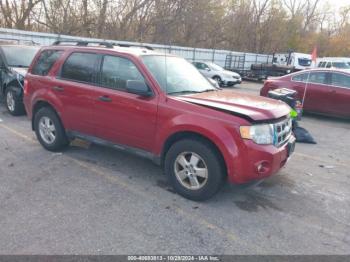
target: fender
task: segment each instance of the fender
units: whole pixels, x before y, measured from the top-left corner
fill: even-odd
[[[241,139],[237,137],[237,132],[232,123],[223,124],[224,122],[219,119],[213,119],[205,117],[196,116],[196,120],[193,119],[193,115],[181,114],[164,123],[162,123],[161,128],[158,132],[155,145],[155,155],[161,156],[165,144],[168,138],[169,138],[177,133],[184,132],[189,132],[196,133],[210,140],[218,149],[222,155],[226,164],[228,177],[234,176],[234,167],[241,169],[239,161],[239,153],[240,143],[242,143]]]
[[[47,90],[43,89],[40,89],[34,93],[31,97],[30,104],[33,105],[32,108],[28,108],[27,111],[28,116],[32,121],[33,123],[34,119],[34,115],[33,117],[34,110],[38,103],[45,103],[50,105],[56,112],[60,118],[62,122],[63,126],[64,124],[64,119],[62,119],[61,109],[63,105],[61,101],[48,89]]]
[[[2,90],[3,94],[4,95],[5,95],[7,88],[11,86],[14,87],[15,93],[15,98],[18,100],[22,100],[23,94],[23,83],[22,83],[17,79],[13,79],[7,83],[5,83]]]

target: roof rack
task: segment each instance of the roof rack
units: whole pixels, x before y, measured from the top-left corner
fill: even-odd
[[[72,40],[57,40],[59,41],[55,41],[52,45],[66,45],[85,46],[94,45],[107,47],[108,48],[113,48],[114,46],[125,47],[135,47],[144,48],[150,50],[155,50],[151,47],[146,45],[138,44],[131,44],[117,43],[113,43],[105,41],[90,41]]]
[[[59,41],[55,41],[52,45],[67,45],[84,46],[95,45],[99,46],[103,46],[107,48],[113,48],[114,44],[109,42],[103,41],[90,41],[72,40],[57,40]]]
[[[18,44],[35,45],[39,45],[39,44],[31,40],[26,40],[11,38],[0,38],[0,43],[4,43],[2,42],[13,44]]]
[[[127,44],[115,43],[117,44],[113,44],[113,45],[121,47],[135,47],[144,48],[149,50],[153,50],[155,49],[151,47],[146,45],[138,44]]]

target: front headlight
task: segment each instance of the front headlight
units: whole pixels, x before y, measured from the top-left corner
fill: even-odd
[[[241,126],[240,129],[240,133],[242,138],[245,139],[253,140],[255,143],[260,144],[265,144],[263,145],[269,144],[273,144],[274,140],[274,129],[272,124],[257,124],[259,125],[245,126]]]

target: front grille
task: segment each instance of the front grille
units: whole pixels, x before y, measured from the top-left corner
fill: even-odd
[[[288,140],[290,137],[292,133],[292,121],[290,117],[279,122],[274,124],[274,142],[275,146],[279,147],[285,144]]]

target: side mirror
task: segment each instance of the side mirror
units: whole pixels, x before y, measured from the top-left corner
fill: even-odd
[[[141,96],[148,97],[152,96],[152,92],[151,91],[144,81],[134,80],[127,80],[126,87],[127,92],[134,94],[140,95]]]
[[[204,69],[209,72],[210,71],[212,70],[208,67]]]

